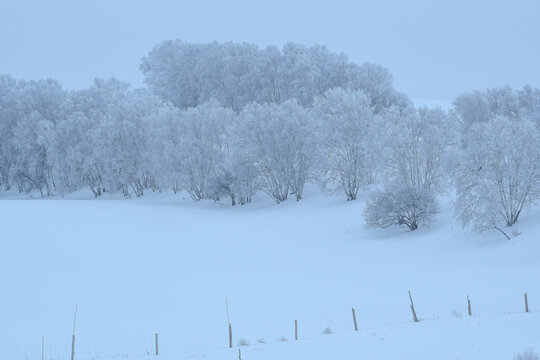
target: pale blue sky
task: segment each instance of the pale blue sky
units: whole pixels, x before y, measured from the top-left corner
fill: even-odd
[[[414,0],[402,1],[295,1],[291,0],[257,1],[240,0],[218,1],[201,0],[193,1],[112,1],[52,1],[0,0],[0,73],[7,73],[19,78],[57,78],[69,89],[88,87],[95,77],[114,76],[135,86],[142,86],[142,76],[139,70],[140,59],[158,42],[170,39],[180,39],[192,42],[222,41],[249,42],[265,46],[271,44],[280,45],[289,41],[307,44],[319,43],[327,45],[332,51],[344,51],[354,62],[368,61],[384,65],[393,72],[396,88],[415,98],[452,99],[461,92],[509,84],[517,88],[527,83],[540,88],[540,0],[488,1],[459,0],[447,1]]]

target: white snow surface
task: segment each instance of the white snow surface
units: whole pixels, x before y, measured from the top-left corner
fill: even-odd
[[[317,188],[309,188],[303,201],[290,200],[277,206],[261,193],[250,205],[233,207],[208,201],[193,203],[186,195],[149,194],[139,199],[91,199],[86,192],[79,192],[66,199],[24,199],[14,193],[0,201],[0,360],[40,360],[42,334],[45,338],[44,360],[69,359],[75,306],[78,301],[75,359],[237,359],[241,348],[242,360],[301,359],[511,359],[518,352],[530,347],[540,351],[540,211],[536,207],[523,214],[518,226],[521,234],[508,240],[495,231],[478,234],[455,223],[450,199],[442,199],[442,210],[433,226],[412,232],[399,228],[366,231],[362,214],[365,199],[349,202],[337,195],[321,195]],[[228,349],[226,297],[233,331],[234,349]],[[420,322],[412,323],[407,290],[411,291]],[[354,332],[351,309],[355,307],[360,331]],[[524,313],[524,292],[528,293],[530,313]],[[467,316],[467,294],[472,302],[473,317]],[[294,320],[298,320],[299,341],[294,341]],[[155,357],[155,332],[159,334],[159,356]],[[250,346],[237,346],[243,338]]]

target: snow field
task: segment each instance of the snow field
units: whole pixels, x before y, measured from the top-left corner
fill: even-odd
[[[369,357],[375,358],[508,359],[526,347],[540,348],[540,286],[538,282],[540,259],[538,208],[525,213],[518,227],[522,234],[509,241],[493,231],[479,235],[457,226],[449,199],[443,201],[442,210],[432,227],[409,233],[403,229],[364,230],[362,214],[364,199],[346,203],[341,197],[319,195],[316,189],[308,188],[304,200],[276,205],[261,195],[251,205],[234,208],[210,202],[194,203],[179,196],[153,194],[142,199],[87,201],[84,193],[73,194],[73,200],[12,200],[0,202],[2,237],[0,244],[0,277],[3,294],[0,309],[0,359],[41,359],[41,335],[45,335],[45,359],[69,359],[74,307],[78,301],[76,359],[146,358],[155,352],[154,333],[159,333],[160,359],[192,358],[237,359],[241,347],[243,359],[323,359]],[[228,297],[235,349],[228,350],[225,298]],[[420,323],[412,323],[407,290],[411,291]],[[350,307],[355,307],[360,331],[354,332]],[[531,313],[524,314],[523,293],[528,291]],[[466,294],[471,298],[473,317],[467,317]],[[294,319],[299,321],[299,342],[294,341]],[[246,339],[250,345],[238,347],[239,340]],[[332,334],[322,334],[328,326]]]

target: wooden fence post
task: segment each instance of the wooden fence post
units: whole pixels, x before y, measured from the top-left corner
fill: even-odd
[[[241,350],[239,347],[238,351],[239,349],[239,360],[243,359],[241,357]]]
[[[471,302],[467,294],[468,310],[468,315],[471,316],[472,316],[472,311]]]
[[[44,335],[42,335],[42,349],[41,356],[41,360],[44,360]]]
[[[418,322],[418,319],[415,310],[414,305],[410,291],[408,291],[409,296],[411,304],[410,306],[412,314],[413,320],[413,322]]]
[[[298,339],[298,322],[299,321],[295,320],[295,341],[299,340]]]
[[[232,327],[230,323],[228,324],[229,334],[229,348],[232,348],[233,346],[232,331]]]
[[[76,304],[76,307],[74,315],[74,322],[72,336],[72,345],[71,356],[71,360],[74,360],[75,358],[75,336],[76,322],[78,307],[78,301]]]
[[[527,293],[524,293],[524,298],[525,308],[525,312],[527,313],[529,312],[528,299]]]
[[[358,327],[357,322],[356,315],[354,307],[352,308],[352,312],[354,327],[355,331],[358,331]]]
[[[75,334],[73,334],[72,337],[72,345],[71,356],[71,360],[74,360],[75,356],[74,357],[75,347]]]
[[[159,355],[159,346],[158,337],[158,333],[155,333],[155,354],[156,356]]]

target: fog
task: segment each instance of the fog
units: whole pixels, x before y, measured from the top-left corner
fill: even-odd
[[[143,84],[139,68],[141,57],[149,52],[155,44],[167,39],[180,39],[191,42],[227,41],[256,43],[261,46],[272,45],[280,46],[289,41],[310,45],[317,43],[327,45],[331,51],[346,53],[352,61],[359,63],[367,61],[387,66],[394,76],[396,88],[414,98],[451,100],[463,92],[508,84],[515,88],[528,84],[540,87],[540,46],[540,1],[466,1],[438,2],[426,0],[400,1],[284,1],[260,2],[239,0],[229,1],[102,1],[4,1],[0,2],[0,73],[7,73],[17,78],[33,79],[50,77],[57,79],[69,89],[78,89],[89,86],[95,77],[114,76],[137,87]]]

